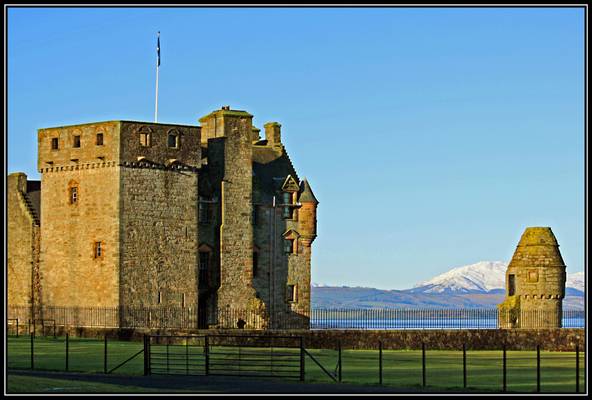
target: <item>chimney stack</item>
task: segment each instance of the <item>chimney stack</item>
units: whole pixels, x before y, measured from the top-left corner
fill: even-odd
[[[265,137],[269,145],[274,147],[277,146],[281,146],[281,124],[274,122],[269,122],[264,125],[265,131]]]

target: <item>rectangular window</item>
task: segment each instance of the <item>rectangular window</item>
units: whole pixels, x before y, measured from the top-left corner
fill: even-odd
[[[288,285],[287,288],[287,300],[290,302],[297,302],[297,286],[295,285]]]
[[[286,254],[290,254],[294,253],[294,239],[284,239],[284,251]]]
[[[508,277],[508,296],[514,296],[515,294],[515,275],[511,274]]]
[[[77,201],[77,187],[71,187],[70,190],[70,204],[75,204]]]
[[[283,204],[284,202],[283,211],[283,217],[291,220],[292,216],[293,209],[290,205],[292,204],[292,193],[288,192],[284,192],[283,195]]]
[[[96,145],[103,145],[103,133],[97,133],[96,138]]]
[[[58,145],[59,141],[58,138],[52,138],[51,141],[51,146],[52,150],[56,150],[58,149]]]
[[[167,144],[169,148],[177,148],[178,146],[178,136],[176,135],[170,134],[169,136],[168,134],[168,139]]]
[[[75,135],[73,138],[73,147],[75,148],[79,148],[81,144],[80,137],[80,135]]]
[[[102,244],[103,243],[99,241],[94,243],[94,258],[101,258],[103,254]]]
[[[140,142],[141,146],[147,147],[150,146],[150,134],[148,133],[140,133]]]

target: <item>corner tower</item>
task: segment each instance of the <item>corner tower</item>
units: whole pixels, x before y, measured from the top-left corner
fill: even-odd
[[[506,273],[506,296],[504,302],[498,305],[499,313],[499,323],[501,328],[560,328],[562,315],[562,300],[565,294],[566,267],[559,251],[559,245],[550,227],[530,227],[525,230],[515,251]]]

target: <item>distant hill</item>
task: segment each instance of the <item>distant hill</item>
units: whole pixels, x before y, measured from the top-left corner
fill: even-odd
[[[427,281],[416,284],[413,288],[404,290],[384,290],[372,288],[352,287],[332,287],[313,284],[311,298],[313,308],[442,308],[446,309],[463,308],[494,308],[504,299],[505,272],[507,267],[507,263],[496,261],[492,262],[484,261],[474,264],[452,269]],[[566,285],[566,297],[563,302],[564,309],[584,309],[584,295],[583,272],[568,274]]]

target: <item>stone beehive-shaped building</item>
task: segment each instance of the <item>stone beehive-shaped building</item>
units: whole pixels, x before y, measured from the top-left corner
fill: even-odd
[[[42,177],[40,183],[28,182],[23,173],[10,174],[8,182],[9,210],[8,301],[10,305],[77,307],[119,307],[119,326],[141,325],[136,314],[121,312],[127,308],[146,307],[181,309],[196,321],[196,327],[237,327],[237,323],[246,328],[309,327],[311,246],[316,236],[316,199],[307,181],[300,180],[281,141],[281,124],[265,123],[265,138],[261,138],[250,113],[223,107],[200,119],[201,126],[123,121],[110,121],[38,130],[38,169]]]
[[[498,307],[501,328],[561,328],[562,310],[562,301],[565,295],[566,267],[559,251],[559,245],[550,227],[530,227],[525,230],[511,260],[506,273],[506,298]]]

